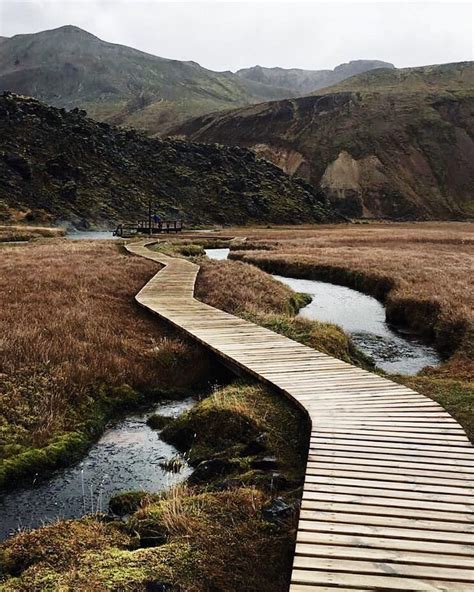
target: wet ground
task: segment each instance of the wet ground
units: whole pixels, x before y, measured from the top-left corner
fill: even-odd
[[[145,423],[152,413],[175,417],[193,405],[196,400],[189,398],[182,401],[162,402],[149,411],[131,415],[109,428],[78,464],[61,471],[36,486],[17,490],[7,493],[0,498],[0,538],[4,538],[17,529],[35,527],[58,518],[76,518],[89,513],[107,511],[109,499],[120,492],[133,490],[162,491],[188,477],[192,471],[183,458],[182,470],[178,473],[166,471],[159,464],[178,455],[176,448],[159,439],[159,432],[150,428]]]
[[[312,302],[300,311],[300,316],[308,319],[334,323],[350,334],[358,348],[373,359],[377,367],[391,373],[414,375],[426,366],[439,364],[441,359],[435,348],[427,344],[416,335],[403,332],[389,325],[386,321],[385,307],[378,300],[353,289],[325,282],[310,280],[289,278],[275,275],[274,277],[294,290],[310,294],[313,298]],[[228,258],[229,249],[207,249],[206,253],[209,258],[221,260]]]
[[[65,235],[65,238],[73,240],[94,240],[115,239],[122,238],[113,235],[112,231],[80,231],[76,232],[72,232]]]
[[[229,248],[221,248],[219,249],[205,249],[205,252],[208,257],[215,260],[224,260],[228,257],[230,250]]]

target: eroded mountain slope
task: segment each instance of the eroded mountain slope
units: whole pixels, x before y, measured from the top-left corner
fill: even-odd
[[[213,114],[190,121],[174,129],[173,133],[186,135],[194,140],[244,146],[276,164],[288,173],[302,177],[325,190],[334,204],[346,215],[410,219],[425,218],[461,218],[474,215],[474,68],[472,62],[431,67],[401,70],[378,70],[356,76],[317,95],[261,104],[220,114]]]

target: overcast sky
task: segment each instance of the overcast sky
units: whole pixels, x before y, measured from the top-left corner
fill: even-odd
[[[329,68],[352,59],[382,59],[403,67],[473,59],[473,5],[472,1],[456,2],[385,2],[381,0],[370,2],[269,1],[229,2],[222,0],[211,2],[186,2],[150,0],[0,0],[0,35],[8,36],[54,28],[67,24],[74,24],[108,41],[128,45],[156,55],[183,60],[193,60],[208,68],[216,70],[233,70],[254,65],[292,67],[311,69]]]

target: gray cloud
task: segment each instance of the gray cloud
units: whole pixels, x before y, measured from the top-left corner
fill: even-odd
[[[160,56],[183,60],[193,60],[208,68],[216,70],[232,70],[257,64],[268,66],[297,67],[312,69],[329,68],[352,59],[380,59],[393,62],[399,67],[467,60],[473,60],[473,6],[471,2],[255,2],[179,2],[103,0],[62,1],[48,0],[0,0],[0,35],[8,36],[53,28],[66,24],[74,24],[106,40],[131,46]]]

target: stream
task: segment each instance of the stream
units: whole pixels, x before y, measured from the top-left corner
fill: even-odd
[[[3,494],[0,499],[0,539],[4,538],[19,528],[33,528],[60,518],[76,518],[95,512],[107,512],[109,499],[120,492],[139,490],[154,492],[165,490],[187,478],[193,472],[182,457],[183,467],[178,473],[166,471],[160,464],[177,456],[178,452],[173,446],[161,440],[157,430],[152,430],[146,423],[149,416],[155,413],[174,418],[194,405],[195,399],[189,398],[181,401],[161,402],[145,412],[137,412],[110,426],[79,463],[68,468],[59,470],[48,479],[39,481],[38,485],[19,489]]]
[[[350,335],[353,341],[362,352],[371,357],[377,367],[387,372],[409,375],[415,375],[426,366],[434,366],[440,363],[441,359],[435,348],[426,343],[418,336],[392,326],[386,322],[385,308],[381,302],[374,298],[351,288],[320,281],[290,278],[274,274],[275,278],[297,292],[303,292],[312,295],[312,302],[300,310],[299,316],[307,319],[333,323],[337,325]],[[227,259],[230,249],[206,249],[206,254],[209,258],[219,260]]]
[[[112,231],[78,231],[76,232],[70,232],[66,234],[64,238],[72,240],[114,240],[122,237],[113,236]]]

